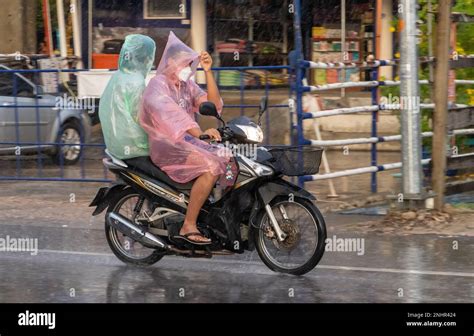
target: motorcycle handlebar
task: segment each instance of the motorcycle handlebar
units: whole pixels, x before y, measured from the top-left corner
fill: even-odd
[[[203,134],[199,136],[200,141],[201,140],[204,140],[211,139],[211,136],[207,134]]]
[[[228,128],[220,127],[222,128],[218,128],[218,132],[219,131],[221,135],[222,141],[223,142],[230,140],[233,136],[233,133]]]
[[[218,130],[222,137],[221,142],[224,142],[228,140],[232,137],[232,134],[229,133],[229,131],[223,128],[219,128],[216,130]],[[207,140],[211,139],[211,136],[207,134],[203,134],[199,136],[200,141],[201,140]]]

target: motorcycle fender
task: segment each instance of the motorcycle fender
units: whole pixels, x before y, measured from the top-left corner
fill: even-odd
[[[260,201],[262,202],[264,206],[268,204],[277,196],[288,196],[288,198],[294,197],[298,197],[313,200],[317,199],[310,193],[304,189],[296,185],[284,180],[279,180],[266,183],[258,188],[258,193]]]
[[[91,207],[95,206],[96,208],[92,214],[92,216],[96,216],[102,212],[108,207],[110,200],[114,194],[114,193],[119,191],[125,188],[127,186],[124,184],[115,184],[109,187],[103,187],[99,189],[96,195],[93,200],[90,204],[89,206]]]

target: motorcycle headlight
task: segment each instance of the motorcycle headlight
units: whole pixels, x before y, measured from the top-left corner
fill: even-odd
[[[263,141],[263,132],[260,126],[257,126],[256,130],[257,134],[257,142],[259,142],[259,143]]]
[[[237,125],[238,129],[239,128],[245,133],[248,140],[254,142],[259,143],[263,141],[263,133],[260,127],[261,126],[253,126],[241,125]]]
[[[266,176],[274,174],[274,172],[271,168],[261,164],[256,164],[252,166],[252,167],[259,177],[260,176]]]

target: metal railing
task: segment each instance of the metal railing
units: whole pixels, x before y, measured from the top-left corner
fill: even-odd
[[[372,105],[307,112],[299,111],[298,118],[301,121],[308,119],[318,118],[346,114],[352,114],[372,112],[372,122],[371,137],[333,140],[318,140],[306,139],[299,133],[298,138],[299,144],[327,147],[334,146],[341,146],[359,144],[371,144],[371,166],[346,170],[338,172],[305,176],[300,178],[300,183],[311,181],[368,173],[372,173],[371,184],[372,193],[377,191],[377,184],[376,173],[381,171],[400,168],[402,164],[401,162],[381,165],[377,165],[377,143],[402,140],[400,135],[377,136],[377,112],[384,110],[399,110],[402,104],[379,104],[376,91],[379,86],[396,86],[400,84],[400,81],[382,81],[376,80],[377,71],[372,71],[372,81],[335,83],[323,85],[304,86],[300,84],[300,95],[305,92],[317,92],[327,90],[360,87],[370,87],[372,95]],[[315,69],[330,69],[357,68],[358,65],[351,63],[329,63],[302,61],[301,65],[306,68]],[[377,68],[381,66],[392,66],[397,64],[397,60],[376,60],[372,62],[364,62],[359,65],[363,68]],[[474,128],[460,129],[452,131],[450,135],[454,136],[459,135],[469,135],[474,134]],[[461,85],[469,85],[474,84],[474,80],[456,80],[455,83]],[[434,104],[418,104],[420,109],[430,109],[434,108]],[[460,155],[452,155],[451,158],[474,156],[474,152]],[[434,134],[431,132],[423,132],[421,137],[429,137]],[[420,80],[418,84],[425,85],[430,84],[428,80]],[[423,159],[422,164],[430,163],[430,159]],[[460,104],[456,104],[457,108],[471,106]]]
[[[1,97],[0,116],[7,120],[0,120],[0,180],[51,181],[84,182],[111,182],[111,177],[103,166],[101,160],[104,155],[105,146],[102,141],[90,142],[89,138],[85,136],[90,117],[82,112],[78,113],[75,106],[65,108],[76,111],[76,116],[81,116],[81,141],[73,145],[80,149],[81,154],[77,163],[73,165],[66,165],[62,149],[72,144],[65,144],[61,139],[61,126],[65,121],[62,115],[62,109],[53,101],[45,105],[45,98],[52,94],[57,97],[60,91],[50,93],[40,94],[39,76],[44,73],[55,73],[57,82],[61,84],[61,75],[65,73],[73,76],[80,72],[86,72],[90,69],[10,69],[0,68],[0,76],[7,74],[11,75],[11,96],[7,98]],[[268,79],[272,71],[289,71],[289,66],[241,66],[237,67],[217,67],[212,69],[217,73],[216,79],[220,90],[239,90],[239,104],[225,104],[225,109],[240,109],[240,114],[245,116],[246,110],[259,108],[257,104],[248,102],[248,91],[254,89],[263,91],[263,95],[271,98],[271,84]],[[219,84],[219,73],[230,70],[238,71],[240,79],[238,86],[227,87]],[[271,110],[275,108],[288,108],[288,104],[273,104],[268,106],[269,110],[264,121],[267,132],[264,141],[269,144],[271,133]],[[45,114],[55,114],[54,120],[49,120],[56,128],[54,136],[45,138]],[[249,85],[244,79],[247,70],[258,70],[264,73],[260,80]],[[59,153],[56,169],[50,158],[45,157],[46,152],[52,155]],[[28,97],[21,96],[25,83],[30,86],[32,94]],[[72,98],[69,91],[62,92]],[[111,72],[117,69],[103,69]],[[289,87],[287,82],[282,87]],[[27,138],[27,131],[31,133]]]

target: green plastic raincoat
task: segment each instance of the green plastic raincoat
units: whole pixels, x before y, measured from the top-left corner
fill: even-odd
[[[151,69],[154,60],[156,47],[154,41],[149,37],[138,34],[127,35],[120,54],[118,71],[114,73],[107,85],[100,100],[99,109],[99,116],[106,146],[110,153],[120,159],[126,159],[141,156],[149,156],[148,139],[147,135],[137,121],[141,98],[145,87],[145,80]]]

